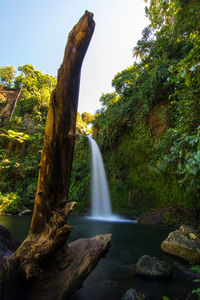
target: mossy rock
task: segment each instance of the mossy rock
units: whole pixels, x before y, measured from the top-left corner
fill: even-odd
[[[145,295],[141,292],[135,289],[131,288],[132,289],[127,290],[123,296],[121,300],[147,300],[151,299],[149,297]]]
[[[138,276],[150,278],[154,279],[167,278],[171,276],[172,274],[172,269],[170,265],[166,262],[156,258],[157,257],[152,257],[148,255],[143,255],[138,261],[135,267],[135,274]]]
[[[167,239],[164,240],[161,245],[161,250],[165,252],[179,257],[182,258],[187,261],[191,261],[193,262],[200,263],[200,234],[198,230],[194,229],[190,226],[182,225],[179,229],[172,232],[168,235]]]

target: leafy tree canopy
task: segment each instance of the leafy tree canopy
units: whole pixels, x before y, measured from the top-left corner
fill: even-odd
[[[1,84],[6,87],[9,88],[12,86],[13,80],[15,76],[15,70],[13,66],[3,66],[5,67],[0,67],[0,74]]]

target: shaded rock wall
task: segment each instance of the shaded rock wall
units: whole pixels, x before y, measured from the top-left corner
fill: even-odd
[[[3,87],[0,86],[0,126],[6,125],[4,124],[8,122],[9,122],[10,119],[13,113],[18,99],[21,93],[21,89],[15,90],[8,90]]]

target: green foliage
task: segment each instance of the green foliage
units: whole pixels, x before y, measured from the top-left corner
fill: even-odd
[[[111,93],[109,94],[102,94],[101,99],[100,97],[100,101],[104,109],[105,109],[110,106],[114,103],[117,95],[116,93]]]
[[[10,213],[14,214],[18,213],[23,206],[33,207],[37,184],[38,169],[41,153],[44,135],[44,131],[48,107],[52,91],[55,87],[57,81],[54,77],[36,70],[32,65],[25,65],[17,69],[22,73],[13,79],[15,88],[23,88],[12,118],[8,125],[1,129],[0,136],[0,188],[1,192],[0,197],[0,213]],[[77,134],[73,164],[69,197],[69,201],[77,201],[79,211],[86,206],[89,208],[90,188],[90,168],[88,142],[86,135],[92,132],[89,125],[95,117],[86,112],[81,115],[77,113],[77,121],[76,132]],[[0,102],[3,105],[5,101],[1,95]],[[7,70],[5,67],[0,70]],[[8,66],[8,70],[13,69]]]
[[[69,200],[78,202],[80,209],[89,207],[89,190],[90,180],[88,140],[84,136],[91,132],[89,124],[93,124],[92,131],[103,153],[114,210],[129,213],[138,213],[156,207],[171,205],[181,205],[196,210],[200,209],[200,129],[199,125],[200,115],[200,103],[199,99],[200,91],[200,20],[199,16],[200,2],[193,0],[150,0],[146,9],[146,13],[150,20],[150,25],[143,30],[142,37],[137,43],[133,50],[133,56],[140,59],[138,63],[134,62],[132,66],[118,73],[113,79],[112,84],[114,89],[113,93],[102,94],[100,101],[103,107],[93,116],[87,113],[77,114],[77,133],[71,180]],[[17,69],[22,73],[15,78],[14,84],[16,88],[22,87],[22,92],[16,108],[9,125],[1,131],[0,150],[0,167],[3,175],[0,184],[2,195],[14,193],[25,203],[32,204],[37,182],[37,167],[39,162],[49,99],[56,82],[55,78],[34,69],[33,65],[26,65]],[[166,215],[164,222],[168,224],[172,221],[170,215]]]
[[[174,34],[177,35],[185,34],[189,33],[195,29],[200,31],[199,10],[199,1],[193,0],[166,0],[162,1],[158,0],[151,0],[149,5],[146,9],[146,15],[149,17],[151,24],[150,26],[155,29],[162,30],[167,30],[172,29]]]
[[[2,194],[0,191],[0,212],[10,213],[14,214],[18,212],[23,205],[22,197],[21,199],[16,193],[10,192],[12,193],[8,193]]]
[[[51,93],[55,86],[56,80],[54,77],[47,74],[43,74],[39,71],[35,70],[32,65],[26,65],[17,69],[22,73],[14,79],[15,88],[21,87],[22,91],[17,103],[17,106],[8,125],[0,130],[0,170],[1,174],[0,183],[2,203],[0,207],[0,211],[13,213],[17,213],[21,208],[24,205],[32,207],[33,206],[37,183],[38,168],[43,141],[45,123],[47,114],[47,111]]]
[[[94,119],[94,115],[91,114],[87,112],[85,112],[81,114],[81,117],[84,123],[85,122],[87,124],[91,123]]]
[[[13,80],[15,76],[15,70],[13,66],[3,66],[5,67],[0,67],[0,74],[1,84],[7,88],[10,88],[12,86]]]
[[[86,112],[81,115],[78,111],[77,115],[76,126],[76,133],[79,134],[88,135],[86,134],[91,134],[91,130],[89,126],[88,128],[88,124],[92,122],[93,116],[88,113],[86,113]]]
[[[78,205],[77,209],[80,213],[85,208],[89,209],[90,201],[90,152],[88,144],[88,140],[86,136],[77,135],[76,138],[75,148],[72,168],[71,181],[69,195],[69,201],[76,201]]]
[[[194,135],[190,135],[184,134],[180,137],[177,137],[177,132],[172,131],[176,136],[173,143],[168,155],[164,156],[163,161],[164,162],[163,166],[163,170],[170,173],[174,172],[179,181],[180,186],[190,193],[190,203],[187,204],[192,207],[190,208],[196,207],[200,207],[199,191],[200,187],[199,177],[200,173],[200,127],[198,127]],[[196,197],[193,196],[196,195]]]
[[[30,136],[22,132],[16,132],[12,130],[6,130],[5,128],[4,132],[6,132],[1,134],[0,135],[1,136],[8,138],[11,141],[15,141],[15,140],[19,142],[20,143],[26,142],[25,141],[30,139]]]
[[[0,169],[1,177],[0,184],[1,192],[6,195],[14,193],[17,196],[12,206],[8,205],[12,198],[8,197],[7,199],[6,206],[1,205],[0,211],[9,212],[13,213],[20,210],[22,205],[32,206],[34,201],[37,183],[38,168],[40,157],[40,153],[42,145],[43,136],[38,134],[30,135],[28,139],[22,139],[23,135],[19,133],[12,133],[12,138],[14,136],[17,138],[12,140],[12,147],[10,150],[10,141],[8,145],[8,150],[0,149]],[[15,205],[15,210],[14,212],[13,205]]]
[[[174,226],[176,224],[180,224],[181,220],[179,218],[172,216],[170,212],[166,212],[163,217],[163,222],[162,220],[163,225],[172,226]]]
[[[163,296],[163,300],[170,300],[170,298],[166,296]]]
[[[56,85],[56,81],[55,77],[45,74],[45,75],[40,71],[35,70],[32,65],[25,65],[17,69],[22,73],[15,78],[15,88],[23,87],[21,95],[18,101],[18,104],[15,111],[13,118],[16,116],[25,117],[23,116],[31,115],[31,117],[34,121],[36,123],[42,122],[43,126],[45,123],[46,117],[51,94]]]
[[[191,33],[189,37],[185,37],[186,43],[190,43],[191,49],[184,58],[179,61],[177,65],[170,67],[171,77],[168,78],[174,86],[174,92],[170,95],[171,105],[171,112],[173,116],[172,120],[174,124],[180,133],[191,133],[196,129],[199,124],[199,116],[198,112],[200,107],[199,106],[199,97],[198,95],[200,87],[200,66],[199,62],[200,56],[200,38],[198,32],[194,31],[196,32]]]
[[[56,82],[55,78],[34,69],[33,65],[25,65],[17,69],[22,73],[15,78],[15,88],[21,87],[22,91],[12,118],[8,125],[1,129],[0,136],[0,188],[1,192],[0,201],[0,213],[10,213],[14,214],[18,213],[23,206],[33,207],[37,185],[38,167],[41,154],[44,135],[44,131],[48,107],[51,93],[55,86]],[[88,157],[89,153],[87,139],[81,136],[77,136],[72,173],[69,199],[72,201],[78,201],[78,210],[88,205],[89,195],[89,164]],[[77,117],[77,126],[76,130],[79,135],[84,135],[90,133],[88,125],[93,119],[92,115],[85,113],[81,116],[78,112]]]
[[[190,268],[198,273],[199,276],[200,274],[200,265],[195,265]],[[193,290],[192,293],[194,293],[198,295],[198,299],[200,299],[200,287],[198,288]],[[195,279],[194,282],[200,283],[200,279],[198,278],[199,279]]]
[[[134,57],[139,58],[139,62],[117,74],[112,81],[115,92],[110,94],[103,94],[100,100],[102,104],[102,109],[98,111],[93,122],[93,134],[102,149],[106,166],[113,204],[115,210],[128,211],[141,211],[156,207],[168,205],[182,205],[196,210],[200,209],[199,162],[199,129],[200,109],[199,105],[200,81],[200,67],[199,62],[200,56],[199,21],[198,12],[200,8],[200,1],[194,1],[166,0],[164,1],[155,0],[150,2],[146,11],[151,23],[143,31],[142,39],[138,41],[137,45],[133,50]],[[170,216],[166,216],[166,222],[169,223]],[[159,109],[162,104],[163,110]]]

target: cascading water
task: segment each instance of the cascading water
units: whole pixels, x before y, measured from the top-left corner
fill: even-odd
[[[110,199],[108,186],[105,169],[104,170],[104,165],[100,150],[95,140],[90,136],[88,136],[90,146],[92,155],[92,185],[91,189],[92,207],[91,213],[93,218],[101,218],[108,219],[112,217],[112,212]]]
[[[104,221],[115,222],[137,222],[134,220],[130,220],[122,218],[119,216],[113,215],[112,212],[109,190],[103,161],[100,150],[95,140],[90,136],[88,136],[92,157],[92,169],[91,192],[91,198],[92,202],[91,215],[92,219]]]

